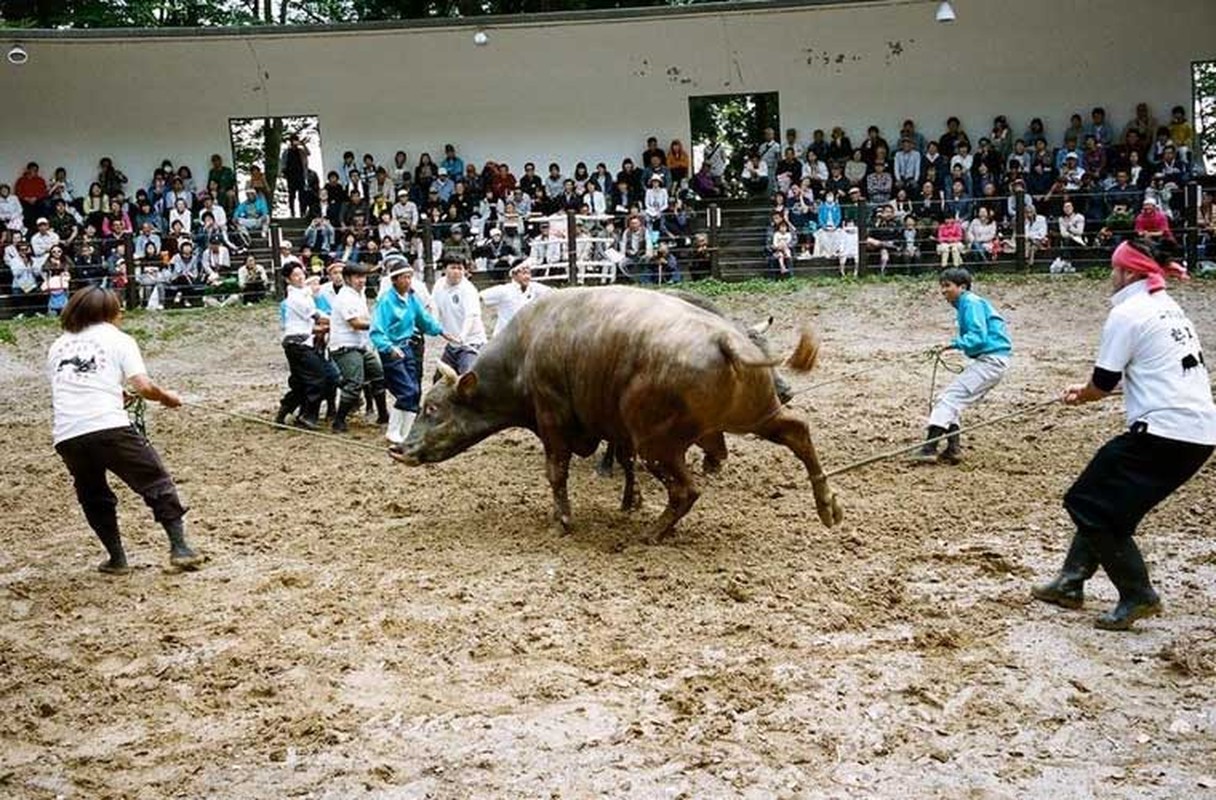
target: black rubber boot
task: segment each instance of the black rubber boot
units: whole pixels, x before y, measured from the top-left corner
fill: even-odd
[[[935,425],[930,425],[927,430],[927,437],[928,441],[917,451],[911,456],[911,460],[923,463],[929,463],[936,462],[938,451],[938,442],[932,440],[936,439],[946,433],[946,429]]]
[[[938,456],[938,460],[945,464],[956,465],[961,462],[961,445],[958,424],[953,424],[947,430],[948,435],[946,446],[942,453]]]
[[[326,420],[332,420],[336,414],[337,400],[337,388],[330,390],[325,399],[326,410],[325,417]]]
[[[376,423],[379,425],[387,424],[389,420],[389,414],[386,401],[386,395],[384,390],[380,390],[373,395],[377,416]]]
[[[347,418],[351,412],[357,408],[359,402],[357,398],[350,402],[345,402],[340,403],[332,423],[332,430],[336,433],[342,433],[348,431]]]
[[[195,552],[187,543],[184,530],[184,522],[181,517],[175,520],[167,521],[162,523],[170,542],[170,564],[179,569],[188,571],[197,569],[202,563],[204,559]]]
[[[279,425],[284,425],[288,416],[298,409],[298,403],[286,401],[281,401],[280,406],[275,418],[275,423]]]
[[[98,571],[106,574],[121,575],[126,574],[130,571],[122,542],[117,520],[116,510],[112,508],[96,508],[84,508],[87,521],[105,548],[109,558],[98,566]]]
[[[302,406],[300,411],[297,415],[294,424],[300,428],[314,431],[319,430],[318,415],[320,404],[319,402],[315,404],[306,404]]]
[[[1085,581],[1092,577],[1098,566],[1098,557],[1084,534],[1078,531],[1074,536],[1061,570],[1051,582],[1032,586],[1031,593],[1035,599],[1070,609],[1080,609],[1084,602],[1083,586]]]
[[[1161,613],[1162,605],[1159,597],[1152,587],[1146,566],[1133,539],[1129,537],[1115,540],[1104,537],[1096,537],[1094,542],[1099,554],[1103,569],[1119,591],[1120,600],[1113,610],[1099,616],[1095,621],[1095,627],[1104,630],[1121,631],[1130,630],[1136,620]]]

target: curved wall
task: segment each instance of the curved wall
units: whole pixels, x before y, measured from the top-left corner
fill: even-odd
[[[338,163],[341,149],[372,152],[382,160],[404,147],[413,163],[422,149],[441,154],[443,142],[454,142],[465,160],[506,159],[518,175],[523,161],[559,159],[568,172],[576,161],[638,156],[647,134],[688,139],[687,96],[748,91],[779,91],[783,124],[804,130],[841,124],[857,138],[872,121],[892,136],[903,118],[912,116],[927,135],[937,135],[953,113],[974,136],[988,130],[994,113],[1005,112],[1018,133],[1032,115],[1044,116],[1053,137],[1062,132],[1070,112],[1105,104],[1114,123],[1122,127],[1136,102],[1149,99],[1159,117],[1173,104],[1191,105],[1190,62],[1216,57],[1216,4],[1208,0],[1157,0],[1149,13],[1130,13],[1140,5],[1097,0],[957,0],[958,21],[950,26],[934,23],[934,2],[823,5],[589,20],[486,20],[489,45],[474,46],[472,26],[187,35],[21,37],[31,59],[21,68],[0,61],[0,180],[13,181],[28,158],[39,160],[45,172],[63,164],[83,192],[99,155],[108,154],[135,180],[144,181],[163,156],[192,166],[197,176],[211,151],[229,155],[227,119],[240,116],[318,114],[328,168]],[[19,39],[0,30],[0,49]]]

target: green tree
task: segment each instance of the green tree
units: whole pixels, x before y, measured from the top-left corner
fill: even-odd
[[[1193,159],[1196,164],[1203,163],[1209,175],[1216,172],[1216,61],[1197,62],[1193,65],[1194,125],[1197,131],[1197,151]]]

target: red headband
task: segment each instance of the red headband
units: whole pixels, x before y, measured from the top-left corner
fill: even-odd
[[[1185,281],[1190,278],[1185,267],[1175,262],[1170,262],[1164,265],[1160,264],[1152,257],[1144,253],[1127,242],[1123,242],[1116,248],[1112,257],[1112,264],[1116,267],[1148,276],[1147,277],[1148,291],[1153,292],[1166,288],[1165,276],[1169,274]]]

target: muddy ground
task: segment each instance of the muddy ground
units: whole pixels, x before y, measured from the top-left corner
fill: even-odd
[[[1216,793],[1216,471],[1210,466],[1146,520],[1139,537],[1167,610],[1128,635],[1095,632],[1091,618],[1116,598],[1104,576],[1092,581],[1089,608],[1073,613],[1029,601],[1028,586],[1058,566],[1070,532],[1059,498],[1098,445],[1122,426],[1117,400],[1073,410],[1055,406],[973,434],[959,468],[886,462],[836,478],[847,521],[837,530],[820,527],[806,476],[789,453],[759,441],[730,437],[731,458],[669,542],[641,545],[642,528],[662,507],[660,485],[645,477],[646,509],[633,517],[617,511],[619,480],[597,479],[588,460],[573,465],[574,535],[553,533],[539,447],[530,433],[508,432],[443,465],[409,470],[377,454],[192,409],[150,411],[150,432],[190,504],[189,530],[211,561],[195,575],[164,572],[166,542],[140,502],[123,488],[121,516],[135,572],[117,580],[94,571],[103,554],[77,508],[65,470],[52,451],[41,357],[56,331],[38,323],[10,326],[17,342],[1,345],[0,550],[0,796],[88,798],[845,797],[1196,797]],[[723,305],[750,321],[772,312],[778,345],[790,345],[798,321],[815,320],[824,337],[820,371],[794,385],[845,379],[800,395],[828,469],[911,440],[923,427],[930,372],[914,355],[950,336],[954,316],[928,282],[806,288],[784,297],[730,296]],[[268,417],[285,382],[273,310],[262,308],[131,317],[154,376],[197,401]],[[1018,350],[1014,368],[971,421],[987,420],[1048,397],[1087,374],[1105,309],[1106,284],[1073,275],[1059,281],[995,279],[976,286],[1006,311]],[[1175,292],[1211,348],[1216,348],[1216,285],[1198,281]],[[378,444],[378,431],[360,423],[350,438]]]

